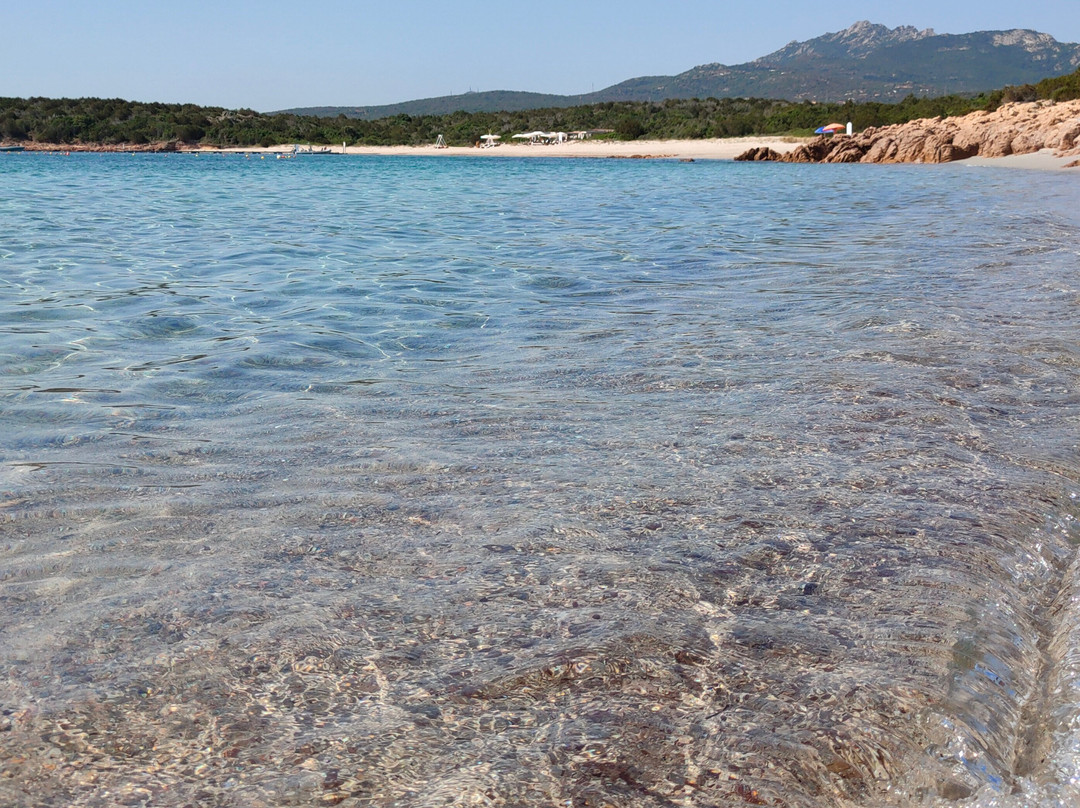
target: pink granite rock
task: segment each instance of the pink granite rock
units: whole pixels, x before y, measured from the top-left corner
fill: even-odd
[[[975,156],[995,157],[1036,152],[1047,148],[1056,150],[1059,154],[1080,153],[1080,100],[1063,102],[1046,101],[1006,104],[992,112],[980,111],[953,118],[920,119],[897,125],[869,128],[855,135],[816,138],[783,155],[753,150],[735,159],[776,160],[787,162],[943,163]]]

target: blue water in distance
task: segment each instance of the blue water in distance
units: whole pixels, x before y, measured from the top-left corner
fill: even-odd
[[[1073,581],[1076,541],[1080,192],[1072,175],[944,166],[785,166],[710,162],[514,159],[16,154],[0,159],[0,617],[1,802],[14,805],[498,804],[872,804],[878,800],[1064,798],[1077,783]]]

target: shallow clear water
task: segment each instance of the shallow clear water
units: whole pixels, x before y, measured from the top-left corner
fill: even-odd
[[[19,805],[865,805],[974,799],[990,805],[1067,804],[1080,794],[1080,592],[1075,590],[1080,348],[1080,190],[1073,176],[957,167],[788,166],[702,162],[320,157],[275,162],[241,156],[17,155],[0,159],[0,766],[0,803]]]

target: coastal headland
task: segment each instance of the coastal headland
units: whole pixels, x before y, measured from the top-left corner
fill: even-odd
[[[761,147],[751,148],[734,159],[741,161],[767,161],[813,163],[941,163],[961,161],[1035,168],[1080,168],[1080,100],[1062,102],[1044,101],[1005,104],[994,111],[979,111],[956,117],[921,119],[884,127],[873,127],[852,135],[824,135],[784,151]]]

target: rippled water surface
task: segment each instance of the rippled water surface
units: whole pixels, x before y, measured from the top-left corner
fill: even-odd
[[[1080,324],[1080,186],[1072,175],[948,167],[798,166],[632,161],[101,155],[64,157],[24,154],[0,158],[0,803],[16,806],[766,805],[1069,804],[1080,795],[1080,596],[1076,586]]]

